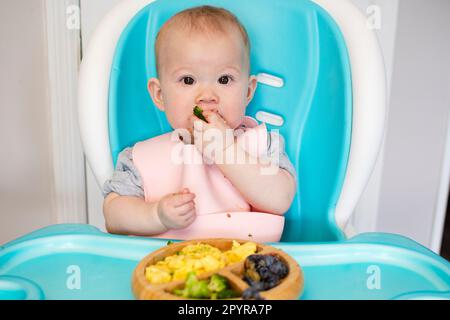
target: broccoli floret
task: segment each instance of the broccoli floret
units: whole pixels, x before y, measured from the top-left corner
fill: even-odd
[[[187,274],[185,283],[186,287],[190,286],[198,281],[195,271],[192,271]]]
[[[213,274],[210,279],[210,281],[208,285],[209,290],[212,292],[221,292],[221,291],[226,289],[228,284],[227,281],[227,279],[217,274]]]
[[[238,293],[228,287],[228,282],[226,278],[217,274],[212,275],[209,280],[198,280],[196,276],[195,272],[189,272],[187,276],[184,289],[176,289],[172,292],[179,296],[183,296],[184,298],[211,299],[224,299],[233,298],[239,296]]]
[[[196,275],[194,271],[190,272],[189,272],[186,278],[185,285],[184,289],[176,289],[174,290],[174,294],[181,296],[182,296],[185,298],[190,298],[190,291],[191,287],[195,285],[198,281]]]
[[[185,288],[182,290],[178,290],[178,293],[181,293],[182,296],[186,298],[208,298],[211,296],[211,292],[208,288],[208,282],[205,280],[201,280],[199,281],[196,276],[195,272],[190,272],[187,276],[185,284]]]
[[[231,289],[225,289],[217,293],[217,299],[225,299],[234,298],[239,296],[238,293]]]
[[[211,294],[210,290],[208,288],[208,282],[205,280],[200,280],[188,287],[190,297],[195,298],[201,299],[204,298],[210,298]]]
[[[181,289],[175,289],[173,292],[174,294],[180,296],[184,296],[185,292],[185,290]]]

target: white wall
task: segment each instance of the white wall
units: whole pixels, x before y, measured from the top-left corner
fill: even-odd
[[[47,91],[48,80],[46,50],[46,39],[44,17],[44,0],[1,0],[0,5],[0,94],[0,149],[2,163],[0,170],[0,244],[52,223],[54,219],[52,201],[52,181],[51,148],[49,127],[50,119]]]
[[[446,138],[450,106],[450,18],[450,0],[401,0],[399,8],[398,29],[392,82],[391,99],[381,189],[377,230],[403,234],[427,246],[431,244],[433,226],[442,175],[442,169]]]
[[[375,231],[402,234],[413,239],[439,253],[447,199],[450,165],[444,166],[444,157],[445,149],[450,156],[450,134],[448,130],[450,103],[450,56],[448,36],[450,29],[450,2],[445,0],[352,0],[364,13],[369,5],[378,5],[382,11],[381,29],[377,33],[385,59],[388,79],[389,103],[385,140],[376,167],[365,192],[355,211],[353,223],[358,232]]]

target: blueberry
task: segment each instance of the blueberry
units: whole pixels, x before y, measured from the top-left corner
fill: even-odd
[[[242,298],[245,300],[253,299],[258,300],[262,300],[264,299],[260,296],[259,291],[252,287],[248,287],[250,288],[245,289],[242,295]]]
[[[252,287],[256,290],[261,291],[261,290],[265,290],[265,282],[258,282],[254,283]]]
[[[268,266],[269,266],[274,263],[278,260],[274,255],[265,255],[265,261]]]
[[[283,278],[288,274],[288,270],[286,265],[282,262],[281,261],[277,261],[277,262],[269,266],[269,268],[271,272],[280,276],[280,278]]]
[[[259,274],[262,279],[265,279],[270,276],[271,272],[268,267],[261,267],[258,271]]]
[[[244,277],[244,281],[248,283],[251,287],[252,286],[256,283],[258,282],[246,275]]]
[[[289,271],[287,266],[277,255],[273,254],[262,255],[260,254],[255,254],[247,257],[244,264],[245,268],[245,274],[244,279],[250,286],[254,290],[261,291],[270,289],[278,285],[283,278],[286,277]],[[245,296],[253,296],[254,291],[248,291]]]

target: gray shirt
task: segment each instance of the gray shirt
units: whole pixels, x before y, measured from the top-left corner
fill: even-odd
[[[106,181],[103,186],[103,196],[106,197],[111,191],[123,196],[134,196],[144,198],[144,193],[142,179],[140,174],[133,162],[132,153],[132,147],[127,147],[119,153],[115,170],[111,179]],[[288,157],[285,151],[285,142],[283,136],[274,132],[270,132],[268,136],[268,150],[267,157],[269,157],[273,165],[278,165],[279,168],[287,170],[295,179],[297,182],[297,177],[295,169]]]

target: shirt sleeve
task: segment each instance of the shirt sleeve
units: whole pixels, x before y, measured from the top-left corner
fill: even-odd
[[[279,168],[287,170],[294,178],[297,183],[297,174],[295,168],[289,158],[285,150],[285,142],[284,138],[281,134],[274,132],[270,132],[268,135],[268,156],[272,164],[278,165]]]
[[[134,196],[144,198],[144,192],[142,184],[142,179],[138,171],[133,162],[132,155],[132,148],[128,147],[123,150],[119,153],[117,161],[115,170],[111,179],[108,180],[104,183],[102,192],[105,198],[109,193],[114,192],[122,196]]]

